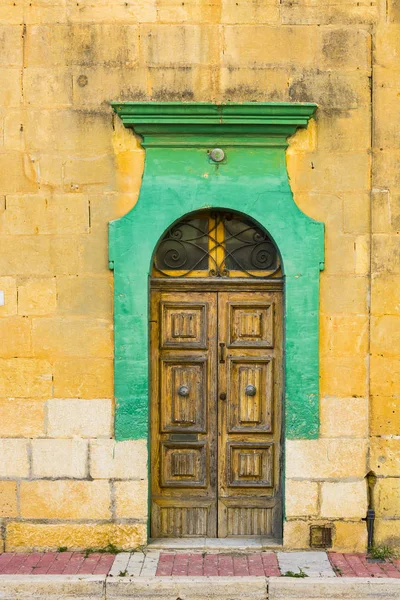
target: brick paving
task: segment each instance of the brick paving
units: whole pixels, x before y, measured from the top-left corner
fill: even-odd
[[[86,558],[84,553],[76,552],[50,552],[38,553],[6,553],[0,554],[0,575],[11,574],[21,574],[36,575],[52,574],[56,575],[65,574],[91,574],[108,575],[116,556],[112,554],[96,553],[89,554]]]
[[[388,560],[384,562],[371,562],[367,559],[366,555],[361,553],[345,554],[330,552],[328,554],[329,560],[337,576],[342,577],[370,577],[381,578],[385,577],[394,578],[400,578],[400,559]]]
[[[240,554],[240,555],[217,553],[219,554],[181,553],[173,553],[161,552],[158,565],[156,572],[156,576],[268,576],[280,576],[280,573],[276,554],[272,552],[264,552]]]
[[[261,576],[266,577],[281,576],[278,559],[278,554],[283,565],[282,556],[286,554],[294,559],[296,553],[250,552],[240,554],[228,553],[163,552],[158,553],[150,552],[146,554],[129,552],[117,555],[102,553],[93,553],[86,556],[81,552],[54,552],[8,553],[0,554],[0,575],[30,575],[93,574],[118,576],[121,571],[130,576],[187,576],[195,577],[200,576]],[[370,562],[364,553],[347,554],[328,552],[327,555],[336,577],[354,577],[393,578],[400,579],[400,559],[393,559],[382,562]],[[297,563],[301,554],[306,557],[303,562],[306,570],[306,562],[314,553],[297,553]]]

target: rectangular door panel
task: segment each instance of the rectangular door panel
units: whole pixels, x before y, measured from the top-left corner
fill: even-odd
[[[266,487],[272,488],[273,484],[273,443],[247,442],[228,442],[227,453],[227,464],[228,474],[227,481],[228,487],[239,487],[243,488]]]
[[[262,303],[252,302],[250,299],[251,294],[248,294],[246,301],[244,297],[240,303],[228,302],[226,307],[228,320],[227,329],[227,343],[228,347],[238,347],[273,348],[274,342],[274,307],[273,303],[264,302]]]
[[[161,475],[160,487],[178,487],[183,488],[192,487],[203,488],[207,487],[208,479],[207,475],[208,457],[206,451],[206,444],[204,440],[200,442],[162,442],[161,461],[161,467],[160,471]]]
[[[161,432],[176,432],[181,431],[206,433],[207,395],[207,359],[203,357],[184,357],[175,356],[160,360],[161,392],[162,401],[160,405],[161,417]]]
[[[273,393],[274,389],[273,382],[273,357],[258,358],[237,356],[228,358],[227,363],[227,394],[229,399],[228,408],[228,433],[272,432],[273,426],[272,418],[273,414]]]

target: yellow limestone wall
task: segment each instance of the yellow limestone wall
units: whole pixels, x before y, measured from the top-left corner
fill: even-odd
[[[126,549],[145,542],[147,511],[146,443],[141,441],[113,442],[113,279],[107,264],[107,222],[126,213],[138,198],[144,155],[133,135],[124,129],[109,107],[109,100],[204,101],[309,101],[319,103],[318,119],[294,138],[288,153],[288,166],[296,202],[305,213],[326,223],[326,268],[321,277],[321,439],[287,442],[286,514],[284,542],[288,548],[308,548],[310,523],[334,523],[334,545],[337,550],[365,550],[366,474],[372,469],[376,474],[377,542],[400,546],[400,185],[400,0],[345,1],[267,0],[1,0],[0,13],[0,287],[5,293],[5,304],[0,310],[0,517],[2,546],[9,550],[116,545]]]

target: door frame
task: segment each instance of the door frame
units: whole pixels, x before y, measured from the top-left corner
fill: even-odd
[[[191,277],[181,278],[149,277],[149,315],[150,313],[151,293],[155,291],[176,292],[217,292],[282,292],[282,306],[284,307],[285,301],[284,278],[261,279],[241,278],[219,278],[207,277],[199,278]],[[282,377],[281,398],[275,401],[280,402],[279,461],[279,485],[281,501],[282,534],[283,536],[284,502],[284,492],[285,438],[284,434],[285,402],[285,362],[284,358],[285,322],[284,315],[282,315]],[[149,483],[148,502],[149,508],[148,529],[150,532],[152,515],[151,505],[152,497],[152,472],[150,459],[152,450],[152,425],[150,421],[149,428],[149,467]],[[153,395],[152,382],[153,382],[151,359],[149,365],[149,405],[151,405]],[[151,323],[149,319],[149,343],[151,348]],[[217,530],[218,528],[218,496],[217,498]],[[149,414],[151,418],[151,406],[149,406]],[[217,468],[217,480],[219,470]]]

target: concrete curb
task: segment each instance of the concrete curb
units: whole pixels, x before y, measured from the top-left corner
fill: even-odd
[[[0,575],[0,600],[36,600],[37,598],[49,600],[65,600],[72,598],[75,600],[105,600],[106,594],[106,575]]]
[[[130,597],[139,600],[280,600],[400,600],[400,580],[385,578],[311,578],[300,579],[285,577],[139,577],[113,577],[102,575],[0,575],[0,600],[125,600]]]
[[[166,600],[206,600],[210,599],[221,600],[267,600],[267,579],[263,577],[181,577],[123,578],[108,579],[106,586],[106,598],[111,600],[125,600],[129,597],[138,600],[155,600],[159,599]]]
[[[268,600],[372,600],[400,600],[400,580],[387,578],[313,578],[295,579],[287,577],[274,577],[269,579],[268,586]]]

